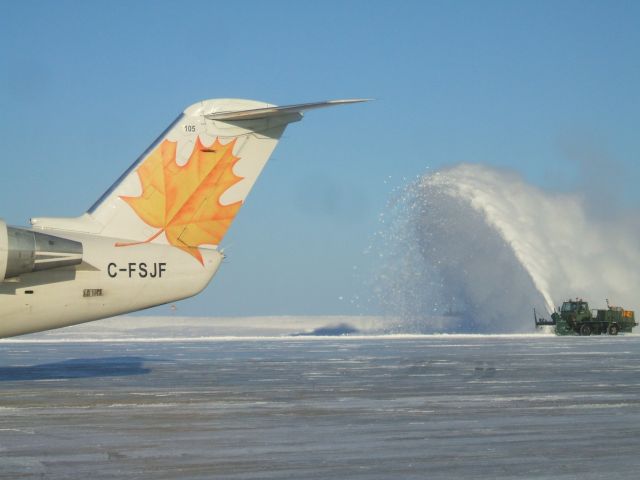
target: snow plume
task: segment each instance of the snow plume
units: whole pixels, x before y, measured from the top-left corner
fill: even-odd
[[[424,176],[404,189],[383,218],[383,229],[379,235],[380,264],[374,290],[386,313],[396,319],[392,330],[426,332],[473,332],[486,333],[531,331],[533,327],[532,307],[545,315],[566,298],[578,296],[590,300],[592,308],[603,307],[606,298],[627,308],[636,308],[640,275],[640,237],[635,215],[601,218],[591,213],[583,196],[575,193],[550,193],[528,184],[517,174],[481,165],[464,164]]]

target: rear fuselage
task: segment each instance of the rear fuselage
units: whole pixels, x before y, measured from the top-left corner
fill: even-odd
[[[0,283],[0,338],[67,326],[117,315],[183,299],[199,293],[208,283],[220,265],[223,256],[217,249],[200,249],[204,261],[202,265],[184,252],[172,246],[148,243],[124,248],[116,246],[116,239],[83,234],[56,231],[51,234],[79,242],[83,245],[82,264],[24,274]]]

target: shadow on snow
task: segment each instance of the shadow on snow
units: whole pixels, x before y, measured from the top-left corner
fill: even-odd
[[[147,374],[152,370],[143,366],[145,359],[141,357],[106,357],[104,358],[72,359],[63,361],[30,366],[0,367],[0,381],[43,380],[54,380],[86,378],[140,375]]]

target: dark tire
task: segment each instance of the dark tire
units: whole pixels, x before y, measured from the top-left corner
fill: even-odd
[[[619,331],[619,328],[617,324],[611,324],[608,329],[609,336],[610,335],[618,335]]]
[[[587,324],[583,324],[580,329],[580,335],[585,336],[590,336],[592,332],[592,330],[591,326]]]

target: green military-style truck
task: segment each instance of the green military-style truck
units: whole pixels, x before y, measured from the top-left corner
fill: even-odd
[[[560,308],[551,315],[551,320],[538,318],[534,308],[534,318],[536,327],[553,326],[556,335],[580,335],[584,336],[605,334],[616,335],[621,332],[631,333],[633,328],[638,325],[635,320],[634,311],[610,305],[607,298],[607,309],[590,310],[587,302],[579,299],[565,301]]]

